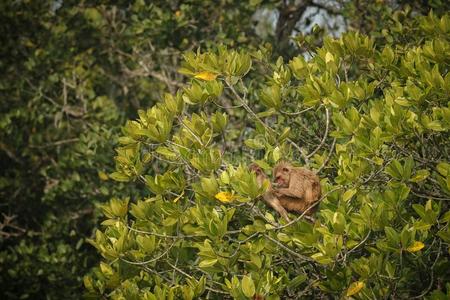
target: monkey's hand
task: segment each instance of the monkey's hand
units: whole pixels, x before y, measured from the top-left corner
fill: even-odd
[[[278,198],[284,195],[279,191],[279,189],[274,188],[273,191],[274,196],[276,196]]]

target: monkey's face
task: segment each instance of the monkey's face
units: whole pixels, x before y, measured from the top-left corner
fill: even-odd
[[[262,169],[257,165],[253,163],[249,166],[249,170],[255,172],[255,173],[257,176],[257,177],[262,175],[263,173]]]
[[[277,169],[275,173],[275,183],[276,183],[278,187],[282,187],[284,188],[289,186],[290,174],[290,169],[287,167],[284,167]]]

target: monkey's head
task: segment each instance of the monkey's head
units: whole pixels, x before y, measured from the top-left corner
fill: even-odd
[[[266,179],[268,179],[268,177],[265,173],[262,168],[255,163],[253,163],[248,166],[248,167],[250,171],[255,173],[256,177],[257,183],[261,186]]]
[[[262,168],[255,163],[253,163],[248,166],[249,170],[255,172],[257,178],[267,178],[267,177]]]
[[[274,167],[273,174],[274,180],[277,185],[277,187],[282,187],[284,188],[289,186],[290,177],[292,169],[292,165],[290,163],[286,162],[280,162]]]
[[[256,164],[257,163],[253,163],[251,164],[250,164],[248,168],[250,169],[248,170],[255,172],[257,176],[263,174],[264,174],[264,173],[261,167]]]

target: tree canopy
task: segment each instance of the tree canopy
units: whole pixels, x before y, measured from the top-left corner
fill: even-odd
[[[272,63],[269,54],[261,50],[241,51],[222,47],[206,52],[186,52],[180,72],[191,78],[190,83],[175,94],[168,94],[151,108],[139,111],[139,117],[125,124],[115,160],[117,169],[109,176],[119,182],[140,182],[147,193],[140,198],[114,198],[102,207],[105,219],[92,242],[104,259],[94,277],[85,277],[85,284],[92,293],[107,294],[115,299],[236,298],[278,299],[307,297],[408,298],[430,295],[434,300],[448,297],[440,289],[448,280],[450,178],[449,150],[450,108],[449,42],[450,20],[448,15],[438,17],[431,13],[411,20],[411,36],[395,28],[384,28],[385,37],[378,40],[356,32],[349,32],[336,39],[325,36],[322,47],[309,51],[309,59],[299,55],[286,62],[281,58]],[[282,158],[298,162],[317,171],[321,178],[323,194],[315,221],[305,220],[303,214],[286,223],[256,200],[264,191],[246,165],[254,161],[268,171]]]

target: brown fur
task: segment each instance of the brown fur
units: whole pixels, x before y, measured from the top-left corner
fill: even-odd
[[[318,176],[312,171],[307,169],[295,167],[291,164],[287,162],[280,162],[275,167],[273,171],[273,176],[277,185],[273,190],[274,195],[278,198],[281,205],[286,209],[293,212],[302,213],[317,201],[320,199],[321,193],[320,181]],[[314,213],[315,209],[310,209],[305,215],[311,215]]]
[[[279,200],[274,194],[273,189],[271,183],[268,190],[263,196],[264,201],[279,213],[282,217],[288,221],[290,221],[289,217],[287,212]],[[263,183],[265,179],[268,179],[267,175],[264,172],[258,165],[253,163],[249,167],[250,171],[251,171],[255,172],[257,181],[260,187]]]

